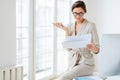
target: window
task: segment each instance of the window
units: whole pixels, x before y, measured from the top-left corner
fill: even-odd
[[[65,49],[63,49],[61,42],[62,44],[62,42],[65,38],[65,32],[62,30],[58,30],[57,41],[57,53],[58,51],[57,58],[57,62],[58,60],[57,65],[57,73],[59,74],[66,70],[68,66],[68,55]],[[57,7],[58,13],[57,11],[58,15],[57,13],[58,17],[57,15],[57,20],[61,22],[65,25],[68,25],[70,21],[70,0],[64,0],[66,1],[60,0],[58,0],[57,5],[58,3]]]
[[[24,71],[23,69],[24,73],[24,77],[27,78],[28,72],[28,64],[29,52],[28,54],[29,50],[29,0],[16,0],[16,42],[17,42],[16,44],[17,48],[16,49],[17,53],[16,51],[17,55],[16,54],[17,58],[16,57],[17,61],[16,64],[21,65],[23,65]]]
[[[33,74],[35,69],[35,75],[34,77],[34,73],[32,76],[37,80],[41,79],[47,76],[49,76],[57,72],[58,74],[64,71],[67,67],[67,55],[65,49],[63,49],[61,44],[65,36],[64,32],[55,28],[54,27],[52,23],[58,20],[58,21],[62,21],[62,23],[66,25],[67,24],[71,21],[70,18],[70,11],[69,13],[70,2],[69,0],[63,1],[65,0],[50,0],[52,1],[46,0],[16,0],[16,29],[17,37],[16,35],[17,45],[17,64],[23,65],[24,69],[24,80],[29,80],[28,77],[29,79],[28,75],[32,73],[30,73],[29,74],[29,69],[31,69],[29,65],[31,62],[34,67],[32,74]],[[35,14],[32,14],[34,18],[33,23],[35,25],[31,26],[34,28],[32,32],[34,33],[30,34],[31,25],[30,22],[31,12],[30,14],[31,5],[30,1],[34,1],[36,3],[31,3],[35,5],[31,7],[33,7],[34,8],[33,13]],[[28,47],[33,43],[30,43],[30,38],[33,34],[34,36],[32,39],[34,45],[33,48],[33,53],[30,52],[30,48]],[[35,55],[35,57],[33,61],[35,61],[35,65],[30,61],[29,60],[31,56],[29,55],[31,54]],[[66,13],[67,15],[67,16],[65,15]],[[32,57],[34,57],[33,55]]]
[[[35,31],[36,35],[35,37],[36,45],[35,43],[36,47],[36,68],[35,66],[36,70],[35,68],[36,72],[36,79],[38,79],[42,78],[46,76],[52,75],[53,73],[53,56],[54,56],[53,52],[54,48],[53,49],[54,45],[53,47],[54,43],[52,42],[54,42],[53,31],[53,25],[52,25],[54,18],[53,20],[54,14],[53,16],[54,4],[54,0],[48,1],[50,0],[36,0],[35,13],[36,13],[35,16]],[[42,76],[39,76],[40,75]]]

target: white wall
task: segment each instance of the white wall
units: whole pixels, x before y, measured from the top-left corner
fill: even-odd
[[[98,58],[99,64],[99,69],[100,77],[104,78],[104,77],[108,76],[119,75],[120,73],[120,42],[119,44],[120,40],[120,34],[105,34],[104,36],[103,34],[102,40],[100,53]],[[113,80],[120,80],[120,79],[110,79]]]
[[[108,34],[120,34],[120,8],[119,10],[120,4],[119,5],[120,1],[120,0],[84,0],[86,3],[87,9],[88,11],[86,15],[86,18],[91,21],[95,23],[97,28],[100,39],[100,43],[101,42],[101,38],[103,33]],[[96,60],[97,62],[97,57]],[[97,71],[97,68],[96,69]]]
[[[15,64],[16,63],[15,59],[16,61],[15,57],[16,59],[16,34],[15,36],[16,32],[16,19],[15,14],[16,12],[15,8],[16,10],[16,4],[15,0],[0,0],[0,66],[5,65]]]
[[[100,0],[84,0],[86,4],[87,10],[87,12],[85,16],[88,20],[95,23],[96,25],[99,36],[101,35],[102,31],[102,27],[99,25],[101,20],[100,19],[99,15],[99,11],[98,7],[99,9],[98,3],[99,5],[98,1]]]
[[[114,34],[118,33],[116,34],[120,33],[120,21],[119,23],[120,19],[120,8],[119,10],[120,4],[119,5],[120,1],[120,0],[85,0],[87,4],[88,13],[89,15],[88,14],[87,18],[96,23],[98,30],[98,31],[100,34],[101,36],[101,33],[105,33],[109,34],[113,33]]]
[[[120,8],[119,10],[120,4],[120,0],[100,0],[99,2],[102,4],[98,6],[101,7],[100,10],[99,14],[101,14],[101,21],[102,19],[101,25],[103,28],[103,33],[111,33],[115,34],[118,33],[116,34],[120,33]]]

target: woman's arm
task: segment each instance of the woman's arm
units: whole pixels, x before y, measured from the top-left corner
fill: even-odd
[[[62,24],[62,23],[57,22],[53,24],[55,25],[54,26],[61,29],[65,31],[66,36],[70,36],[70,29]],[[68,51],[69,51],[73,50],[70,48],[65,49]]]
[[[87,45],[87,48],[91,51],[96,54],[99,53],[99,47],[100,49],[99,40],[96,27],[95,24],[91,24],[90,28],[91,27],[92,42],[92,43]]]

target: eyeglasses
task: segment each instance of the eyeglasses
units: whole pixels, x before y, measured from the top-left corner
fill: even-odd
[[[79,15],[78,16],[80,17],[84,15],[84,13],[82,12],[78,13],[76,12],[71,13],[75,16]]]

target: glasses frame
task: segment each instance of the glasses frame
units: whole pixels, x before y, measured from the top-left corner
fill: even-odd
[[[86,13],[81,12],[77,13],[78,12],[73,12],[71,13],[75,16],[79,15],[77,16],[81,17]]]

